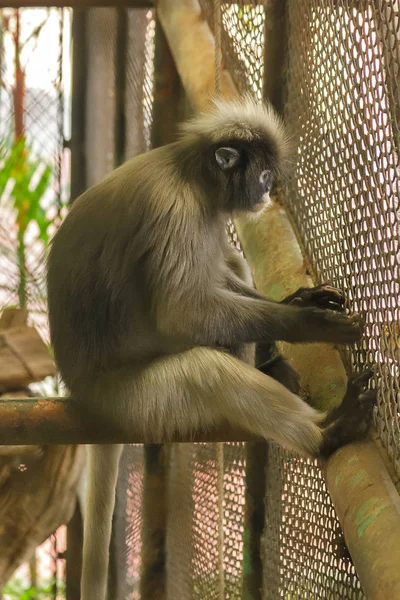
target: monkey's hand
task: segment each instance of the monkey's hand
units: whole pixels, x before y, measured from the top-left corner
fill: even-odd
[[[324,424],[324,440],[320,450],[320,455],[326,458],[328,457],[341,447],[351,442],[362,439],[366,435],[372,420],[373,410],[376,403],[376,390],[366,390],[369,381],[373,373],[369,368],[349,379],[346,393],[340,406],[333,411],[327,418]]]
[[[328,309],[341,312],[344,311],[345,297],[343,291],[328,284],[327,282],[318,286],[311,288],[300,288],[293,294],[285,298],[281,303],[289,304],[293,304],[301,306],[311,306]]]

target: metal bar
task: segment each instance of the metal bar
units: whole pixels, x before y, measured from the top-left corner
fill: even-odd
[[[262,547],[266,516],[265,511],[265,497],[268,492],[266,472],[268,457],[268,442],[248,443],[246,447],[246,490],[245,513],[245,531],[243,543],[243,551],[245,568],[243,573],[242,588],[242,600],[263,600],[263,576]]]
[[[148,443],[185,442],[237,441],[258,440],[246,431],[236,430],[228,425],[216,430],[194,432],[193,437],[177,435],[168,440],[158,437],[144,439],[143,435],[139,433],[140,423],[137,431],[126,432],[122,433],[111,429],[107,423],[94,422],[93,417],[89,412],[84,412],[84,408],[68,398],[38,398],[14,399],[0,398],[0,439],[2,445],[48,445],[71,444],[114,443]]]
[[[283,113],[284,105],[284,79],[286,55],[286,0],[270,0],[265,7],[265,31],[264,72],[263,93],[264,97],[270,101],[278,112]]]
[[[80,195],[86,188],[86,160],[85,143],[86,121],[86,100],[87,68],[87,27],[86,10],[76,9],[73,14],[72,31],[73,52],[72,65],[72,94],[71,149],[71,199],[72,201]]]
[[[127,62],[128,19],[128,15],[125,7],[119,7],[117,18],[117,33],[115,59],[115,128],[114,162],[115,168],[125,161],[126,122],[125,106],[126,84]]]

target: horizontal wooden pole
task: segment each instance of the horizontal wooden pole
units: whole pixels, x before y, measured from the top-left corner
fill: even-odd
[[[217,430],[199,431],[190,436],[185,437],[177,435],[170,439],[150,438],[145,439],[135,431],[123,432],[111,429],[108,423],[96,422],[93,414],[84,413],[80,406],[68,398],[4,398],[0,398],[0,441],[2,445],[46,445],[69,444],[114,443],[152,443],[175,442],[211,442],[234,441],[257,441],[256,437],[245,431],[234,429],[227,424]]]
[[[94,7],[116,7],[139,8],[151,8],[155,3],[151,0],[12,0],[4,1],[0,0],[0,8],[8,7],[15,8],[57,7],[87,8]]]

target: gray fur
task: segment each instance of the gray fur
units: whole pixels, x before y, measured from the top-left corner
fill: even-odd
[[[226,421],[304,454],[317,455],[323,436],[320,421],[324,417],[279,383],[237,357],[251,361],[256,341],[324,342],[349,343],[361,337],[359,320],[335,312],[271,302],[252,288],[244,261],[227,245],[225,223],[232,212],[250,212],[263,198],[260,175],[266,168],[277,177],[286,152],[286,139],[282,125],[272,111],[247,99],[232,106],[219,102],[210,116],[203,116],[186,127],[180,141],[132,159],[79,197],[53,240],[48,265],[48,293],[52,343],[60,373],[75,400],[90,407],[91,415],[118,428],[141,432],[148,441],[170,438],[177,431],[186,436],[201,428],[216,426]],[[96,523],[94,518],[111,519],[119,451],[113,452],[93,447],[90,456],[92,479],[88,495],[88,511],[91,516],[86,520],[82,600],[105,600],[105,571],[110,531],[109,523]],[[244,161],[238,171],[223,174],[215,161],[215,150],[220,146],[239,148]],[[102,483],[100,474],[109,465],[110,471]]]

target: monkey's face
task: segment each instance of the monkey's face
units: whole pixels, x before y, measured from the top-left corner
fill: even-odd
[[[222,191],[224,207],[230,212],[245,211],[258,212],[264,209],[270,202],[270,193],[276,174],[276,161],[270,148],[260,144],[257,148],[255,144],[241,145],[237,143],[220,146],[215,150],[215,159],[219,169],[222,180]]]

